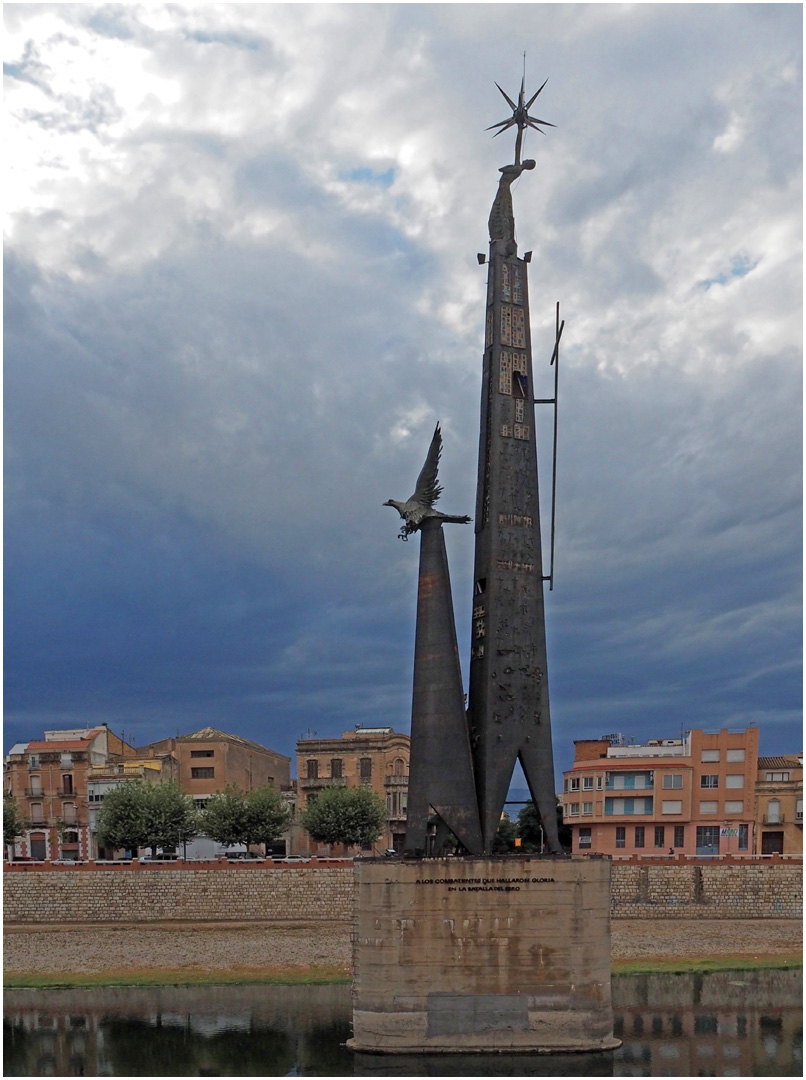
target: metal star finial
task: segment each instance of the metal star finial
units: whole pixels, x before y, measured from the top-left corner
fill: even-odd
[[[529,115],[528,111],[548,81],[547,78],[528,102],[525,102],[525,76],[523,77],[517,104],[513,101],[497,83],[495,85],[513,110],[512,118],[490,126],[486,130],[499,129],[495,133],[494,137],[513,126],[517,125],[518,130],[515,149],[515,164],[519,166],[523,132],[527,126],[543,134],[539,125],[555,127],[550,122],[535,118]]]

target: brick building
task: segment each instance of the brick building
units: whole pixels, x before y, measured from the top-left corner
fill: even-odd
[[[376,847],[402,850],[405,836],[410,749],[410,736],[396,732],[390,727],[368,728],[357,727],[338,738],[325,739],[309,738],[297,742],[297,812],[303,812],[312,796],[333,785],[352,787],[368,785],[383,799],[387,808],[387,832],[377,842]],[[326,846],[316,846],[298,825],[291,833],[294,852],[328,854]]]
[[[759,758],[755,791],[756,851],[761,854],[802,854],[803,804],[803,759],[801,754]]]
[[[177,761],[176,777],[183,792],[192,796],[200,810],[212,795],[231,785],[245,791],[271,784],[279,790],[287,790],[291,787],[290,772],[291,759],[253,741],[209,726],[188,735],[158,741],[136,750],[139,757],[161,760],[171,757]]]
[[[677,853],[691,855],[750,854],[756,849],[755,793],[758,764],[758,728],[739,731],[685,731],[679,739],[651,740],[645,745],[626,744],[622,736],[607,736],[599,740],[576,740],[574,766],[564,773],[563,814],[565,823],[572,828],[572,852],[594,852],[613,855]]]
[[[46,731],[44,740],[14,744],[4,762],[4,789],[15,797],[22,815],[30,824],[15,846],[16,855],[37,860],[52,859],[84,859],[94,855],[90,824],[88,782],[93,774],[116,768],[135,756],[136,750],[112,732],[105,724],[95,728]]]

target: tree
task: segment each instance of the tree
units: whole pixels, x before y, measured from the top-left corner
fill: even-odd
[[[518,816],[518,826],[524,852],[537,852],[541,850],[541,845],[545,849],[545,839],[542,828],[542,821],[539,811],[531,800],[524,805]],[[571,831],[569,827],[563,824],[563,817],[562,804],[558,798],[556,805],[558,835],[561,847],[570,851],[571,843]]]
[[[148,843],[148,826],[146,808],[145,784],[138,780],[129,780],[110,790],[105,794],[102,807],[97,818],[96,832],[99,845],[116,849],[120,848],[134,851]]]
[[[516,850],[516,846],[515,841],[518,835],[517,825],[507,817],[502,817],[495,838],[494,836],[492,851],[493,854],[504,854]]]
[[[134,850],[141,847],[172,849],[195,836],[198,830],[197,814],[192,798],[183,793],[176,782],[161,784],[145,784],[138,780],[130,780],[106,793],[103,806],[98,816],[97,828],[98,842],[104,846]]]
[[[268,846],[280,836],[290,823],[291,813],[277,789],[269,784],[246,792],[234,786],[228,786],[223,793],[218,792],[208,800],[200,819],[200,830],[224,846],[235,844],[263,844]]]
[[[379,838],[384,829],[386,821],[386,808],[382,799],[368,787],[348,788],[335,786],[326,788],[308,806],[300,818],[301,824],[315,841],[328,844],[339,843],[369,847]]]
[[[291,822],[291,812],[278,790],[271,785],[267,785],[251,790],[246,797],[247,821],[247,844],[263,844],[267,847],[278,838]]]
[[[224,792],[218,792],[209,799],[200,815],[199,825],[202,832],[225,847],[245,842],[247,820],[246,805],[243,791],[229,785]]]
[[[4,844],[9,850],[12,860],[13,858],[13,849],[15,841],[24,832],[27,823],[23,817],[15,797],[9,793],[4,792],[3,803],[3,830]]]
[[[192,798],[181,791],[177,782],[167,782],[144,785],[146,796],[147,846],[168,849],[175,849],[198,834],[198,813]]]

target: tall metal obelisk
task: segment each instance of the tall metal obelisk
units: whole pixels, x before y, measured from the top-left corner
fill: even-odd
[[[518,257],[510,185],[526,170],[534,169],[535,161],[520,161],[523,129],[548,123],[531,117],[528,111],[542,88],[525,103],[523,82],[517,104],[501,91],[514,110],[511,118],[496,125],[496,134],[517,125],[515,162],[500,169],[501,177],[489,221],[490,240],[475,532],[476,536],[468,713],[484,852],[491,852],[516,760],[520,760],[533,799],[540,812],[549,850],[560,852],[557,830],[549,705],[533,381],[526,260]]]

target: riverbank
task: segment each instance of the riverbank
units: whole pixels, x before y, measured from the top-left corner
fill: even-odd
[[[317,923],[182,923],[61,925],[57,930],[36,926],[8,926],[4,933],[4,986],[192,985],[218,983],[307,983],[340,982],[349,980],[351,924],[347,921],[328,925]],[[802,964],[802,924],[800,920],[619,920],[612,923],[613,972],[696,971],[798,966]]]

